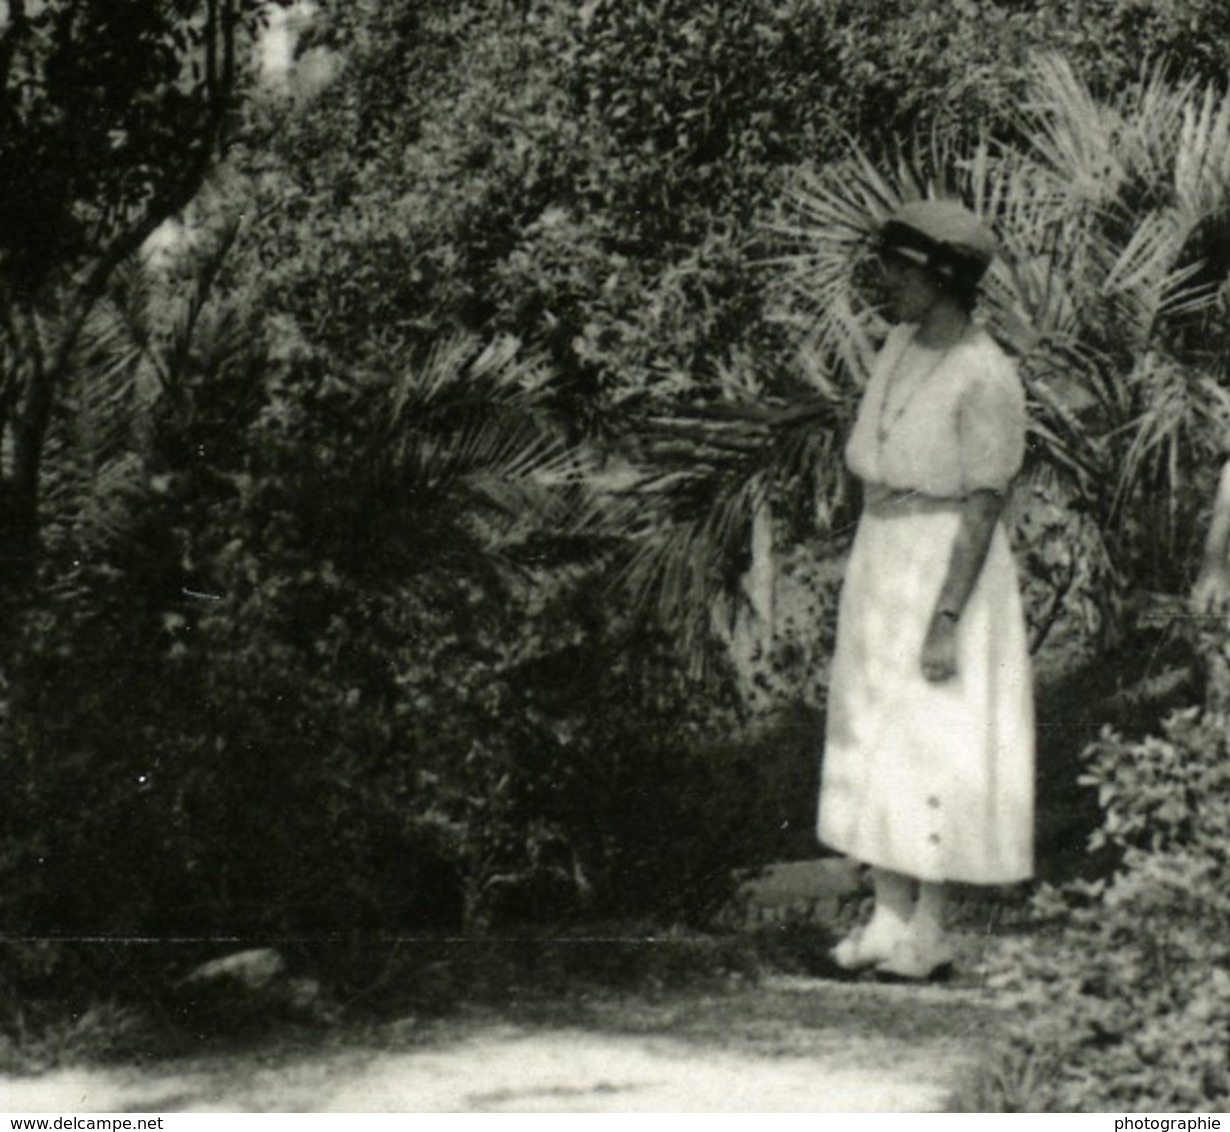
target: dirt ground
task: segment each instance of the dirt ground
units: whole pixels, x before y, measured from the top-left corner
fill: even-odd
[[[724,993],[669,995],[657,1000],[630,998],[591,1004],[571,1020],[514,1022],[480,1014],[431,1023],[407,1020],[317,1046],[248,1050],[150,1066],[82,1069],[0,1081],[0,1107],[10,1112],[550,1112],[792,1112],[825,1111],[881,1112],[942,1110],[995,1031],[995,1006],[986,992],[966,987],[910,987],[798,977],[776,977]]]
[[[994,997],[980,982],[979,969],[987,941],[973,916],[958,938],[958,975],[951,984],[889,985],[866,975],[853,979],[778,974],[753,981],[732,976],[727,986],[596,994],[514,1011],[472,1007],[439,1019],[410,1016],[376,1026],[305,1029],[301,1035],[203,1055],[131,1065],[58,1070],[32,1077],[0,1077],[0,1109],[12,1112],[772,1112],[878,1112],[943,1110],[993,1045],[1003,1018]],[[858,895],[858,875],[837,861],[777,866],[748,887],[748,922],[772,933],[783,918],[830,925],[847,916]]]

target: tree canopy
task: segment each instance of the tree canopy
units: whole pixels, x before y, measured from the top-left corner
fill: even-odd
[[[249,53],[255,30],[270,7],[261,0],[203,0],[199,3],[172,3],[165,0],[11,0],[0,26],[0,188],[6,201],[0,225],[0,299],[5,311],[0,333],[4,362],[0,439],[8,448],[1,511],[12,558],[27,558],[38,527],[38,498],[44,445],[56,402],[62,397],[82,328],[115,271],[165,222],[191,205],[211,171],[251,73]]]

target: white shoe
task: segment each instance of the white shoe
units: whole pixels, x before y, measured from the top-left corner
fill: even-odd
[[[876,973],[891,978],[913,981],[926,981],[943,979],[951,975],[956,954],[943,935],[931,938],[908,936],[897,942],[886,959],[876,964]]]
[[[856,927],[829,952],[829,956],[835,965],[845,971],[859,971],[874,967],[889,960],[894,950],[893,942],[874,938],[866,927]]]

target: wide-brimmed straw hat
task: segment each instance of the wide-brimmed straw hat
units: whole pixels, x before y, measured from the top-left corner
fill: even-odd
[[[896,255],[922,265],[942,278],[952,279],[958,276],[975,280],[981,277],[998,253],[999,245],[994,233],[979,217],[959,203],[949,200],[917,200],[903,205],[885,222],[880,231],[878,245],[880,253]]]

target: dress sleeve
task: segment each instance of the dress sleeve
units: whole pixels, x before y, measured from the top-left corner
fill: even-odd
[[[988,364],[981,365],[971,372],[959,398],[957,409],[957,426],[962,496],[984,488],[1004,493],[1023,464],[1027,423],[1024,391],[1014,366],[1004,355],[986,359]]]

